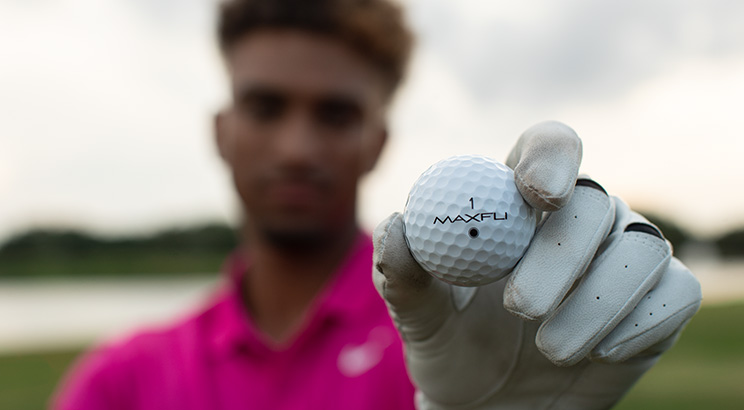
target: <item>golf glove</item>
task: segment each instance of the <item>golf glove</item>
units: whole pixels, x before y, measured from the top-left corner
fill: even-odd
[[[468,288],[455,286],[433,278],[414,261],[406,244],[402,216],[395,212],[375,229],[374,284],[385,301],[406,346],[408,371],[417,387],[416,406],[422,410],[541,409],[606,409],[614,405],[674,342],[701,304],[700,284],[683,264],[673,257],[671,247],[657,228],[619,199],[609,196],[597,182],[577,176],[581,158],[581,142],[572,129],[556,121],[536,124],[522,135],[506,162],[515,172],[516,184],[528,204],[545,214],[531,243],[520,263],[507,278],[481,287]]]

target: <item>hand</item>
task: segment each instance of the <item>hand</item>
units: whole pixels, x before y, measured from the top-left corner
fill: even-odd
[[[558,122],[541,123],[525,132],[510,155],[507,164],[514,169],[517,186],[527,202],[538,210],[548,211],[519,266],[504,280],[476,288],[462,288],[434,279],[415,262],[406,245],[401,214],[393,214],[375,229],[374,280],[404,340],[409,371],[417,387],[417,406],[421,409],[605,409],[613,405],[674,341],[701,304],[700,284],[683,264],[671,256],[671,248],[658,229],[618,199],[608,196],[602,187],[590,179],[576,177],[581,158],[581,142],[571,129]]]

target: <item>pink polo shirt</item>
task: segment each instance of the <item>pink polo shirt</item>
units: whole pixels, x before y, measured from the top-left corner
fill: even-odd
[[[306,322],[292,343],[280,348],[272,345],[255,326],[242,304],[239,294],[240,284],[246,271],[246,263],[234,254],[228,262],[229,284],[219,291],[208,306],[168,327],[142,332],[124,341],[108,344],[86,354],[67,376],[53,402],[53,408],[61,410],[207,410],[300,409],[409,410],[414,408],[413,399],[414,389],[405,370],[402,344],[382,300],[373,287],[371,272],[373,246],[368,236],[361,235],[345,261],[313,303]]]

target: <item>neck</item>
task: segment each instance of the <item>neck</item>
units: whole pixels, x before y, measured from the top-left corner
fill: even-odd
[[[358,230],[355,224],[351,224],[344,232],[331,238],[322,246],[317,246],[306,252],[296,248],[278,247],[265,240],[254,232],[245,232],[246,240],[243,250],[251,262],[250,271],[245,280],[243,290],[244,302],[255,323],[262,332],[277,344],[283,344],[291,340],[303,322],[307,309],[328,280],[338,268],[355,242]]]

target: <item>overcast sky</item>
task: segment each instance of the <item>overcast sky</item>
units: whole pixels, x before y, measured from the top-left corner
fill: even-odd
[[[588,0],[509,2],[485,0],[408,0],[409,19],[418,35],[418,47],[408,80],[397,99],[391,118],[393,135],[380,167],[364,184],[361,205],[362,223],[370,229],[390,212],[402,209],[410,186],[427,166],[452,154],[479,153],[503,160],[520,133],[535,122],[551,118],[571,125],[584,140],[583,170],[633,206],[670,217],[698,233],[712,234],[744,224],[744,195],[739,193],[744,173],[744,6],[739,0],[593,1]],[[213,0],[0,0],[0,239],[33,226],[77,226],[105,233],[126,233],[211,220],[236,221],[236,205],[229,181],[212,145],[211,115],[226,99],[225,79],[213,42]]]

